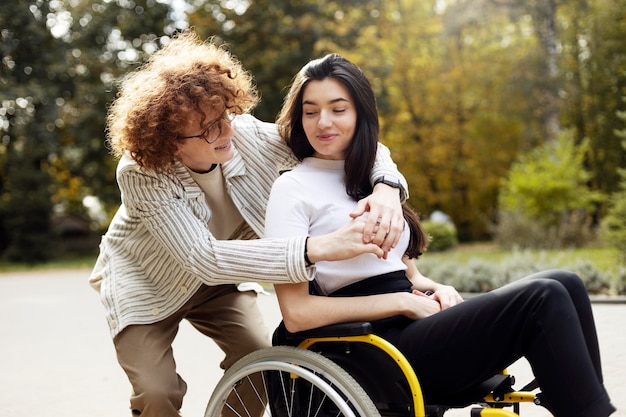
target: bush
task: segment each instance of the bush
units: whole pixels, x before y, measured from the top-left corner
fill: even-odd
[[[446,222],[423,221],[422,224],[430,239],[428,250],[433,252],[449,250],[458,244],[458,240],[456,227],[452,223]]]
[[[617,294],[626,294],[626,267],[620,267],[614,284],[615,289]]]
[[[417,265],[421,273],[442,284],[451,285],[462,293],[483,293],[520,279],[531,274],[556,267],[545,254],[537,256],[527,252],[516,252],[511,256],[498,263],[489,262],[478,258],[471,258],[467,263],[446,262],[425,258],[418,261]],[[577,273],[581,278],[590,294],[605,294],[609,293],[626,294],[626,268],[621,268],[615,283],[611,283],[611,279],[588,262],[582,261],[570,268],[571,271]]]
[[[515,251],[512,256],[505,259],[499,264],[501,281],[497,284],[500,286],[513,282],[531,274],[548,269],[551,267],[543,254],[533,254],[527,251]]]
[[[609,203],[609,210],[605,218],[602,223],[602,235],[607,242],[616,247],[621,255],[621,262],[626,266],[626,169],[617,169],[621,179],[619,184],[620,190],[611,195]],[[622,139],[622,147],[626,152],[626,129],[615,131],[616,135]],[[626,123],[626,112],[622,111],[618,111],[616,115]],[[622,278],[626,272],[621,271]],[[623,101],[626,102],[626,97],[622,97]]]
[[[504,211],[498,213],[498,224],[493,228],[494,240],[501,247],[507,249],[552,249],[582,247],[595,240],[595,233],[591,225],[591,219],[581,212],[575,212],[567,216],[563,215],[563,219],[559,224],[553,225],[544,224],[540,219],[528,217],[519,213]]]
[[[623,190],[615,193],[611,196],[610,203],[610,207],[607,216],[603,219],[601,227],[601,236],[606,242],[617,248],[622,257],[621,261],[626,264],[626,174],[621,182]]]
[[[607,276],[595,268],[592,264],[587,261],[583,261],[576,265],[573,269],[584,281],[587,291],[591,294],[603,294],[608,293],[611,288],[611,281],[608,276]]]
[[[587,185],[592,175],[585,169],[584,163],[588,147],[587,140],[577,145],[572,131],[563,131],[557,141],[543,144],[527,154],[521,155],[511,168],[501,190],[498,202],[500,211],[498,224],[495,229],[496,240],[506,247],[518,246],[524,248],[550,248],[579,247],[587,243],[590,236],[591,215],[596,204],[605,198],[602,194],[592,190]]]
[[[468,264],[459,269],[457,281],[457,292],[460,286],[462,292],[482,293],[490,291],[498,287],[499,266],[474,258],[468,262]]]

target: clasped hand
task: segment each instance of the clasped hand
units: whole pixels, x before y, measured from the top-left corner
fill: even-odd
[[[407,297],[407,305],[405,315],[414,320],[425,318],[458,304],[464,300],[452,286],[438,284],[434,293],[429,291],[427,293],[414,289],[410,297]]]
[[[404,226],[404,220],[401,203],[398,197],[398,190],[390,187],[381,187],[381,189],[367,197],[360,200],[355,208],[350,215],[353,219],[363,217],[364,213],[368,212],[363,231],[363,243],[372,243],[378,246],[382,249],[383,253],[382,257],[386,259],[389,251],[397,245],[401,237]]]

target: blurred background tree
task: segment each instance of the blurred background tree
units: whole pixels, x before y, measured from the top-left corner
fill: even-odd
[[[547,248],[580,247],[593,241],[593,232],[589,214],[594,210],[594,204],[603,202],[602,194],[585,187],[592,175],[584,166],[585,155],[588,151],[588,140],[576,145],[572,131],[563,131],[555,141],[548,142],[535,148],[531,152],[520,155],[509,170],[508,177],[504,179],[499,199],[499,215],[495,230],[495,237],[503,246],[525,248]]]
[[[42,261],[79,248],[95,253],[98,237],[119,204],[114,161],[104,145],[104,121],[107,105],[115,95],[115,80],[138,65],[179,30],[192,26],[201,36],[227,46],[254,76],[263,99],[254,114],[263,120],[274,121],[287,87],[298,69],[309,60],[330,52],[339,52],[360,65],[374,84],[381,116],[381,141],[390,147],[392,155],[409,182],[411,194],[410,204],[426,218],[437,209],[451,216],[460,242],[494,239],[503,220],[503,204],[511,195],[510,185],[525,155],[535,155],[551,142],[555,153],[577,149],[577,175],[568,193],[581,190],[595,198],[571,201],[552,216],[560,227],[571,221],[571,212],[582,216],[591,238],[611,208],[612,195],[621,192],[619,169],[626,167],[626,151],[617,132],[623,132],[626,88],[626,16],[615,11],[626,10],[626,0],[431,0],[317,0],[26,0],[4,4],[0,11],[1,62],[0,75],[0,255],[9,260]],[[541,175],[559,176],[559,164],[544,164]],[[64,244],[80,235],[89,239],[68,247]],[[536,198],[547,189],[540,184],[529,199]],[[540,229],[530,240],[538,242],[545,238]],[[572,149],[559,138],[569,136]]]
[[[621,178],[619,185],[619,190],[611,194],[608,211],[602,222],[602,232],[603,236],[607,242],[617,248],[621,256],[621,261],[626,263],[626,168],[617,170]],[[622,140],[622,146],[626,151],[626,128],[616,131],[617,136]],[[626,122],[626,111],[620,111],[616,113],[618,117]],[[626,103],[626,95],[622,100]],[[624,282],[626,286],[626,279]]]

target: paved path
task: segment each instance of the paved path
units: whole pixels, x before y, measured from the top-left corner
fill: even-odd
[[[88,270],[0,274],[0,400],[0,417],[49,417],[129,417],[128,404],[129,384],[117,363],[97,294],[86,284]],[[182,412],[185,417],[201,417],[212,388],[221,375],[218,365],[222,357],[221,351],[209,340],[198,334],[185,322],[174,345],[179,371],[188,383],[189,389]],[[607,388],[618,410],[614,417],[626,417],[626,304],[594,304],[603,358]],[[260,297],[260,304],[269,326],[274,327],[280,319],[275,296]],[[530,376],[527,363],[521,361],[508,368],[521,384],[526,382]],[[522,417],[544,417],[550,415],[540,408],[529,405],[522,408]],[[447,417],[470,416],[466,409],[448,412]]]

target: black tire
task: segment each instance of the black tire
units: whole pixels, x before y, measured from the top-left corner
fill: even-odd
[[[279,346],[256,351],[246,356],[233,365],[219,381],[206,408],[205,417],[229,417],[233,416],[250,417],[331,417],[380,417],[379,412],[367,394],[355,380],[337,364],[317,353],[295,347]],[[242,395],[248,395],[248,400],[242,400]]]

